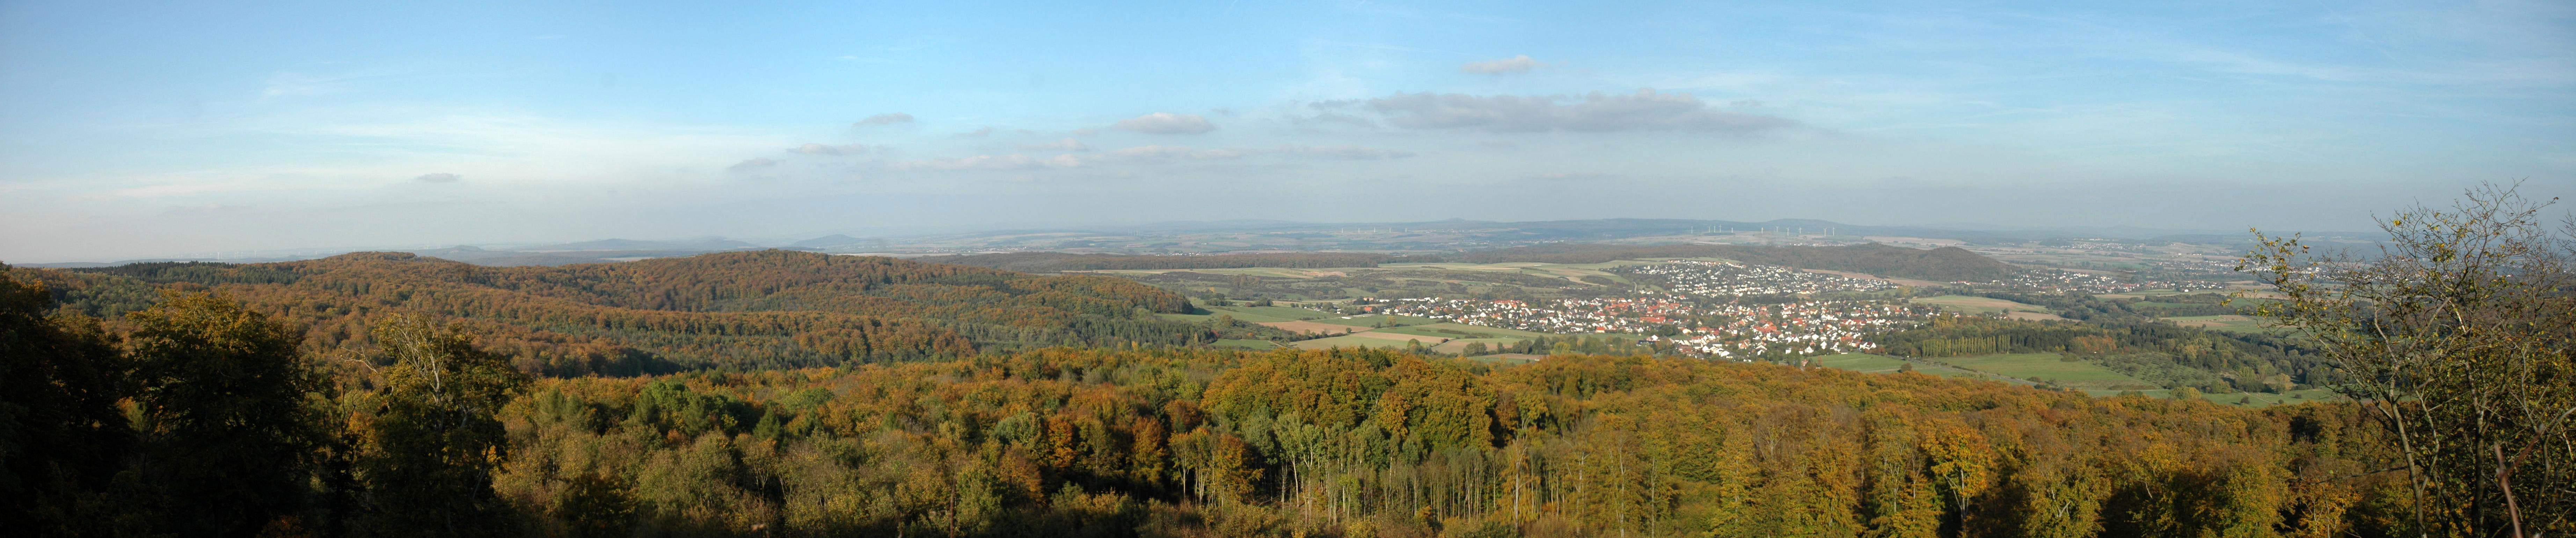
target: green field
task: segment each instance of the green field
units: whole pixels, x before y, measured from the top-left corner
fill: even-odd
[[[2011,312],[2029,312],[2046,313],[2051,311],[2046,307],[1993,298],[1955,295],[1913,298],[1911,302],[1937,307],[1945,310],[1970,314],[2001,314]]]
[[[1335,347],[1354,348],[1368,347],[1373,348],[1392,348],[1401,349],[1409,347],[1406,340],[1401,340],[1354,335],[1346,335],[1291,342],[1287,343],[1288,346],[1300,349],[1322,349]],[[1426,348],[1440,344],[1437,338],[1426,338],[1423,343]]]
[[[1517,344],[1523,340],[1511,338],[1468,338],[1466,339],[1453,339],[1448,342],[1440,344],[1431,348],[1434,352],[1455,354],[1464,352],[1467,345],[1474,343],[1484,343],[1490,349]]]
[[[1240,339],[1220,339],[1213,343],[1212,347],[1223,348],[1265,350],[1283,348],[1278,343],[1266,340]]]
[[[2171,390],[2158,388],[2140,389],[2113,389],[2112,386],[2144,386],[2148,384],[2088,362],[2060,362],[2058,354],[2038,353],[2034,354],[2008,354],[1942,359],[1938,360],[1977,370],[1971,371],[1921,361],[1915,362],[1916,372],[1947,377],[1974,379],[1993,379],[1997,374],[2027,380],[2035,377],[2048,379],[2096,397],[2108,397],[2132,391],[2153,398],[2171,398]],[[2325,389],[2306,389],[2281,394],[2259,393],[2203,394],[2202,398],[2211,402],[2240,407],[2256,407],[2336,400],[2340,397]],[[1874,354],[1848,353],[1815,357],[1816,365],[1868,373],[1895,373],[1906,363],[1904,359]]]
[[[1842,354],[1815,357],[1816,365],[1866,373],[1898,373],[1908,361],[1888,356],[1862,353],[1846,353]],[[1986,375],[1936,364],[1915,363],[1916,372],[1945,377],[1987,379]]]
[[[2241,315],[2220,315],[2218,316],[2183,316],[2160,318],[2187,327],[2198,327],[2216,331],[2281,334],[2289,330],[2285,328],[2275,327],[2263,327],[2259,319]]]
[[[2134,378],[2091,362],[2061,360],[2061,355],[2054,353],[2021,353],[1933,359],[1938,362],[1953,366],[2037,382],[2052,382],[2069,388],[2114,390],[2121,388],[2150,388],[2156,384]]]
[[[2140,301],[2132,304],[2134,306],[2158,307],[2167,308],[2185,308],[2205,306],[2205,303],[2186,303],[2151,301]]]
[[[1382,320],[1387,327],[1411,325],[1435,324],[1436,320],[1409,316],[1370,315],[1350,316],[1346,318],[1338,315],[1308,319],[1313,322],[1366,328],[1378,326]]]
[[[1544,359],[1544,355],[1520,354],[1505,353],[1468,357],[1467,360],[1490,364],[1507,366],[1525,364]]]
[[[1450,323],[1430,323],[1424,324],[1380,329],[1379,332],[1458,338],[1463,337],[1479,337],[1528,338],[1557,336],[1548,333]]]
[[[1211,312],[1208,316],[1227,315],[1241,321],[1257,323],[1264,322],[1314,320],[1318,318],[1337,317],[1337,314],[1303,308],[1276,306],[1259,307],[1241,306],[1201,306]]]
[[[2327,389],[2303,389],[2280,394],[2260,393],[2242,393],[2224,394],[2204,393],[2201,398],[2211,402],[2240,407],[2263,407],[2301,403],[2338,401],[2342,397]],[[2172,390],[2162,389],[2133,391],[2152,398],[2171,398]],[[2110,397],[2129,391],[2107,390],[2084,390],[2088,394],[2099,397]]]

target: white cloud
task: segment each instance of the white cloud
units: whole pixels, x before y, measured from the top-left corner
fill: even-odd
[[[1410,151],[1346,145],[1334,146],[1312,146],[1291,144],[1262,149],[1228,148],[1201,148],[1181,146],[1151,145],[1122,148],[1088,155],[1060,154],[1049,157],[1039,157],[1017,154],[978,155],[958,158],[905,161],[892,164],[893,168],[919,170],[1003,170],[1069,169],[1105,165],[1148,165],[1211,161],[1227,161],[1259,156],[1360,160],[1404,158],[1416,155]]]
[[[746,172],[771,167],[777,165],[779,161],[767,158],[754,158],[745,160],[730,166],[727,169],[734,172]]]
[[[1225,149],[1208,149],[1172,146],[1149,145],[1119,149],[1107,152],[1106,156],[1119,160],[1138,161],[1203,160],[1233,159],[1242,157],[1249,153],[1243,150]]]
[[[1019,145],[1018,148],[1024,150],[1034,150],[1079,151],[1088,151],[1093,148],[1074,138],[1064,138],[1056,141],[1041,143]]]
[[[418,182],[431,183],[453,183],[461,180],[461,176],[453,173],[431,173],[415,177],[414,180]]]
[[[906,113],[885,113],[870,116],[854,123],[852,127],[865,127],[897,124],[912,123],[916,118]]]
[[[1460,68],[1461,72],[1479,74],[1492,74],[1496,75],[1525,73],[1533,69],[1547,65],[1526,55],[1518,55],[1511,58],[1466,63]]]
[[[829,145],[814,143],[808,143],[786,150],[793,153],[812,155],[838,156],[863,154],[870,151],[870,147],[860,144],[838,145]]]
[[[1024,155],[1011,154],[981,155],[949,159],[937,159],[899,162],[894,167],[902,169],[961,170],[1025,170],[1045,168],[1051,166],[1067,167],[1080,165],[1079,163],[1059,157],[1051,159],[1041,159]]]
[[[1480,96],[1461,94],[1399,94],[1384,98],[1317,103],[1323,109],[1353,108],[1379,114],[1396,127],[1411,129],[1465,129],[1504,132],[1576,131],[1581,132],[1648,131],[1688,131],[1749,134],[1796,126],[1796,122],[1777,117],[1712,110],[1696,97],[1685,93],[1658,93],[1648,88],[1632,94],[1594,93],[1582,96]]]
[[[1114,128],[1135,132],[1158,134],[1197,134],[1212,131],[1217,128],[1202,116],[1196,115],[1158,112],[1115,122]]]
[[[1271,152],[1287,155],[1306,156],[1353,160],[1371,160],[1412,157],[1417,154],[1411,151],[1394,149],[1374,148],[1352,145],[1318,146],[1281,145]]]

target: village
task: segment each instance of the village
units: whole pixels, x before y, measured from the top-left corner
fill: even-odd
[[[1733,297],[1753,295],[1808,294],[1828,292],[1864,292],[1894,289],[1900,286],[1891,282],[1815,272],[1781,266],[1753,265],[1729,262],[1676,261],[1665,263],[1616,268],[1612,271],[1637,279],[1649,281],[1675,293],[1706,297]]]
[[[1667,346],[1684,355],[1729,360],[1879,351],[1872,336],[1916,327],[1939,312],[1934,306],[1908,302],[1886,293],[1902,286],[1888,281],[1777,266],[1712,261],[1678,260],[1614,268],[1609,271],[1642,285],[1637,292],[1616,296],[1525,299],[1397,298],[1373,308],[1376,313],[1407,316],[1472,325],[1561,334],[1627,334]],[[2175,286],[2169,282],[2128,282],[2095,273],[2031,267],[1993,285],[2022,290],[2116,293],[2156,286]]]
[[[2092,294],[2122,293],[2146,289],[2172,289],[2190,284],[2170,281],[2156,280],[2132,282],[2097,274],[2053,268],[2028,268],[1999,283],[2011,289],[2065,292],[2076,292]]]
[[[1667,343],[1682,354],[1718,359],[1747,360],[1768,355],[1807,355],[1874,351],[1879,347],[1867,338],[1878,333],[1911,328],[1935,313],[1931,308],[1881,300],[1803,300],[1769,304],[1708,302],[1671,294],[1652,294],[1628,297],[1531,301],[1424,298],[1395,299],[1378,311],[1382,313],[1409,316],[1473,325],[1565,334],[1618,333],[1642,335],[1646,341]]]

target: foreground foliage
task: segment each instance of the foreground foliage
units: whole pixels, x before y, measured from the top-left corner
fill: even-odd
[[[2285,299],[2260,306],[2258,313],[2273,323],[2314,337],[2322,354],[2349,375],[2336,389],[2357,401],[2400,449],[2403,460],[2389,471],[2403,471],[2418,510],[2410,516],[2423,527],[2460,535],[2555,535],[2576,527],[2576,385],[2576,220],[2554,227],[2540,216],[2549,203],[2522,198],[2510,187],[2489,186],[2471,191],[2452,209],[2418,208],[2397,213],[2380,225],[2392,238],[2369,259],[2315,251],[2295,237],[2264,237],[2241,267],[2259,275]]]
[[[309,363],[273,344],[294,332],[219,298],[182,295],[135,317],[121,347],[93,322],[44,317],[43,291],[7,283],[10,372],[36,372],[54,389],[10,393],[6,443],[13,499],[6,523],[63,535],[431,535],[1434,536],[1936,536],[2407,535],[2410,505],[2402,475],[2367,472],[2391,461],[2390,440],[2347,407],[2322,403],[2249,412],[2196,401],[2106,398],[1923,376],[1617,356],[1561,356],[1511,368],[1385,351],[1224,352],[1199,349],[1043,349],[942,361],[755,372],[528,380],[463,335],[410,317],[380,322],[365,353]],[[276,371],[224,391],[282,411],[239,415],[230,399],[173,397],[189,383],[135,367],[182,354],[263,367],[187,374],[213,380],[238,371]],[[156,417],[230,417],[238,432],[195,431]],[[196,458],[191,477],[146,481],[181,456]],[[156,442],[195,443],[189,451],[152,449]],[[315,370],[336,372],[339,383],[312,383]]]

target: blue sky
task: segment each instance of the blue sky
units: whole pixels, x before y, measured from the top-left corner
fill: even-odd
[[[1736,219],[1819,218],[1866,224],[2119,225],[2201,229],[2363,229],[2371,212],[2444,199],[2473,182],[2521,180],[2532,195],[2576,195],[2576,6],[2564,2],[1860,3],[955,3],[364,5],[345,1],[266,5],[0,2],[0,261],[39,262],[301,247],[354,247],[701,236],[772,237],[1239,218],[1351,221],[1653,217]]]

